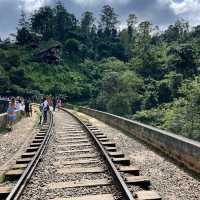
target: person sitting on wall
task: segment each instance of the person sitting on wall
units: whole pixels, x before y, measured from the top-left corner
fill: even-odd
[[[15,123],[16,123],[16,105],[15,98],[12,98],[7,111],[8,115],[8,127],[10,131],[12,131]]]

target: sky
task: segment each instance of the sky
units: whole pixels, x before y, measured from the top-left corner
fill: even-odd
[[[154,24],[160,26],[161,29],[165,29],[169,24],[173,24],[177,19],[184,19],[190,22],[191,25],[195,25],[200,24],[200,0],[61,0],[64,4],[68,11],[74,13],[79,18],[83,12],[87,10],[93,11],[97,19],[102,7],[102,6],[108,4],[112,6],[120,17],[122,27],[125,23],[129,13],[134,13],[139,17],[140,21],[145,20],[150,20]],[[0,37],[4,39],[11,33],[15,33],[17,25],[20,15],[22,9],[28,14],[32,13],[34,10],[38,9],[42,6],[47,5],[54,5],[57,0],[0,0]]]

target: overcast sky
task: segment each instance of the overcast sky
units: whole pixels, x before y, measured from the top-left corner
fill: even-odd
[[[182,18],[189,21],[193,25],[200,24],[200,0],[62,0],[66,7],[68,11],[80,16],[85,10],[89,10],[94,12],[97,17],[103,5],[108,4],[115,8],[115,10],[120,17],[123,25],[129,13],[134,13],[142,20],[146,19],[150,20],[153,24],[158,25],[163,29],[178,19]],[[0,0],[0,37],[5,38],[11,33],[15,33],[17,24],[22,8],[25,12],[29,13],[38,8],[45,5],[51,5],[55,4],[56,0]]]

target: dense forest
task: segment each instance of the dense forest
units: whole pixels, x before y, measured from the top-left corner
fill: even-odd
[[[0,40],[0,94],[5,95],[39,96],[44,94],[59,96],[71,103],[85,105],[104,111],[127,117],[177,133],[196,140],[200,140],[200,76],[199,72],[200,62],[200,26],[191,27],[187,21],[179,20],[162,32],[149,21],[141,21],[135,14],[130,14],[127,20],[126,28],[120,29],[119,17],[111,6],[104,5],[97,20],[92,12],[88,11],[82,14],[80,20],[66,9],[59,1],[55,7],[42,7],[27,17],[23,11],[18,25],[15,43],[8,40]]]

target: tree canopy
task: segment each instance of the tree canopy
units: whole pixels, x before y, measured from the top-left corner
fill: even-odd
[[[186,21],[180,19],[163,31],[147,20],[143,21],[133,13],[129,14],[126,27],[120,29],[120,17],[110,5],[103,6],[99,16],[95,18],[91,11],[85,11],[79,19],[59,2],[54,7],[44,6],[32,13],[28,18],[23,11],[17,29],[16,42],[10,42],[9,39],[0,42],[0,94],[23,95],[37,95],[41,94],[59,95],[71,102],[90,106],[105,111],[139,120],[146,123],[170,130],[176,133],[200,140],[199,131],[199,103],[200,95],[199,90],[200,70],[200,25],[193,27]]]

